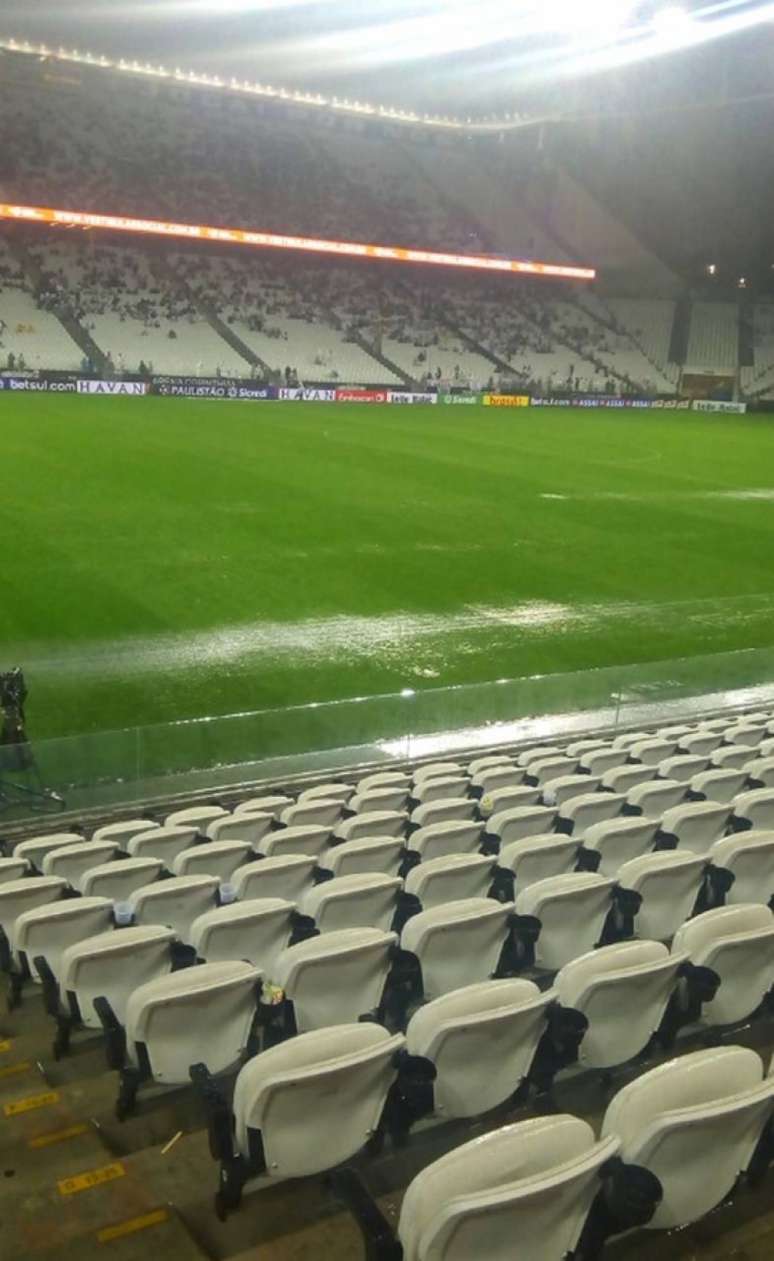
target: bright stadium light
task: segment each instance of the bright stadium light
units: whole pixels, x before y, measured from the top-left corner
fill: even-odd
[[[691,13],[678,6],[668,6],[654,13],[652,24],[660,39],[669,43],[681,43],[692,38],[695,19]]]

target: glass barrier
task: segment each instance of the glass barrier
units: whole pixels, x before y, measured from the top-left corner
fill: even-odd
[[[602,727],[673,721],[723,707],[774,703],[774,647],[569,673],[500,680],[486,684],[427,689],[113,731],[106,731],[31,742],[34,766],[19,768],[14,750],[0,750],[0,823],[63,808],[41,788],[58,795],[70,811],[137,803],[165,796],[360,764],[399,761],[421,757],[448,757],[460,750],[491,747],[517,740],[565,735]]]

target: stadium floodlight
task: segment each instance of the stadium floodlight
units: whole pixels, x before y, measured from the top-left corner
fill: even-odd
[[[707,275],[711,276],[715,276],[717,272],[717,267],[715,263],[711,263],[706,266]]]

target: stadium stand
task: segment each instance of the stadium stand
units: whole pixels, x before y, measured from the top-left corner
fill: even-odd
[[[738,342],[739,312],[738,305],[726,302],[695,302],[693,306],[686,364],[693,368],[722,372],[735,370],[738,363]]]

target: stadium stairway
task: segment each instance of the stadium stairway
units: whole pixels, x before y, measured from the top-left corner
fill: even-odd
[[[214,308],[200,298],[192,291],[183,277],[176,272],[165,256],[159,255],[157,262],[158,268],[178,290],[183,290],[192,304],[210,325],[214,332],[254,369],[260,369],[260,376],[270,379],[272,373],[270,367],[223,321]]]
[[[396,376],[412,389],[417,387],[419,383],[414,379],[374,345],[365,340],[360,334],[353,332],[351,336],[351,340],[377,362]]]

